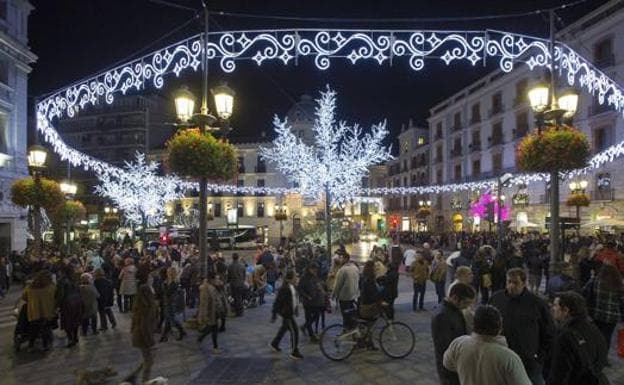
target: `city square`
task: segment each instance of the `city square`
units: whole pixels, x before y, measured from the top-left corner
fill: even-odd
[[[0,141],[0,332],[3,384],[179,384],[366,383],[570,385],[624,383],[624,201],[622,176],[624,93],[620,74],[624,47],[623,0],[534,1],[517,4],[445,2],[425,8],[407,2],[387,7],[380,1],[298,4],[280,0],[258,3],[195,0],[71,1],[8,0],[0,3],[0,125],[5,132]]]

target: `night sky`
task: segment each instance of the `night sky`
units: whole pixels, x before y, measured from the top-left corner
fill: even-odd
[[[441,61],[429,61],[422,72],[412,72],[404,59],[393,65],[359,64],[354,66],[336,59],[327,71],[316,70],[311,59],[302,59],[298,66],[267,63],[260,67],[251,61],[240,62],[234,74],[223,74],[216,65],[211,65],[210,82],[211,87],[224,80],[237,92],[232,136],[258,136],[261,130],[271,131],[271,116],[276,113],[282,116],[303,92],[317,96],[318,90],[328,83],[339,92],[339,117],[368,126],[386,118],[393,133],[399,132],[400,124],[411,118],[424,124],[429,108],[492,69],[459,64],[447,68]],[[140,51],[146,53],[201,31],[200,21],[196,19],[166,38],[162,36],[193,19],[193,12],[158,4],[159,0],[30,0],[35,7],[29,20],[29,37],[31,49],[39,58],[30,77],[29,96],[34,97],[50,92],[121,62]],[[352,22],[292,21],[219,15],[218,11],[236,13],[323,18],[417,18],[464,17],[518,13],[559,5],[573,1],[519,1],[515,0],[451,1],[339,1],[305,1],[209,0],[209,7],[212,11],[211,30],[258,29],[305,27],[404,29],[497,29],[546,37],[548,24],[545,14],[506,19],[467,21]],[[607,1],[589,0],[583,4],[558,12],[564,23],[569,23]],[[184,78],[199,98],[201,78],[199,71]],[[196,10],[200,8],[200,0],[167,0]],[[169,96],[180,82],[168,82],[162,92]]]

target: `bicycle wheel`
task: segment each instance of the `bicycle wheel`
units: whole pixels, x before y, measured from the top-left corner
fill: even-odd
[[[356,345],[355,337],[352,332],[343,333],[343,326],[340,324],[335,324],[329,326],[323,330],[320,336],[320,349],[324,356],[331,360],[337,361],[341,361],[349,357],[352,353]]]
[[[403,322],[389,322],[381,331],[379,338],[380,347],[385,354],[392,358],[403,358],[410,354],[413,350],[415,345],[415,337],[411,328]]]

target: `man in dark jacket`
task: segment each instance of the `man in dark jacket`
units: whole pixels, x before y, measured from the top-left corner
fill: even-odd
[[[467,308],[474,303],[476,295],[475,290],[469,285],[462,283],[456,283],[451,289],[448,297],[443,300],[438,311],[433,317],[431,323],[432,336],[433,340],[437,370],[441,385],[460,385],[457,373],[447,370],[443,365],[443,357],[444,353],[454,339],[467,333],[464,316],[462,310]]]
[[[232,263],[228,266],[227,275],[227,279],[230,286],[231,293],[234,301],[233,306],[236,316],[239,317],[243,315],[243,298],[245,291],[245,284],[246,270],[244,264],[239,261],[239,256],[237,253],[233,253],[232,258]]]
[[[493,295],[490,304],[498,308],[503,318],[503,334],[506,338],[509,348],[519,355],[523,362],[526,372],[534,385],[543,385],[544,381],[542,373],[544,361],[549,355],[555,332],[554,323],[548,307],[547,303],[528,290],[526,286],[526,272],[521,268],[513,268],[507,271],[506,280],[506,289],[499,291]]]
[[[98,304],[98,311],[100,319],[100,330],[108,330],[108,324],[107,319],[110,321],[112,328],[115,329],[117,324],[112,308],[114,301],[113,283],[105,276],[104,270],[98,268],[95,272],[95,276],[94,285],[99,295],[97,300]]]
[[[548,381],[548,385],[583,385],[597,383],[598,377],[603,376],[602,371],[607,362],[607,347],[600,331],[588,318],[587,309],[584,298],[578,293],[570,291],[560,293],[555,297],[553,305],[553,316],[559,322],[561,327],[554,341]]]
[[[294,271],[290,270],[286,273],[273,305],[271,322],[275,322],[278,313],[282,318],[282,323],[275,337],[270,344],[270,346],[274,352],[280,352],[279,344],[287,330],[290,333],[291,341],[291,351],[290,358],[296,360],[304,358],[298,350],[298,328],[295,318],[298,313],[298,295],[295,288],[296,284],[296,275]]]

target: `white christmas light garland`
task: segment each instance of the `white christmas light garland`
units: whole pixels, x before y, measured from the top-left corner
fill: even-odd
[[[164,78],[172,73],[178,76],[186,70],[198,70],[203,52],[209,60],[218,60],[221,70],[233,73],[239,60],[251,60],[260,65],[267,61],[279,61],[286,65],[310,56],[319,70],[327,70],[333,60],[348,60],[352,65],[363,61],[374,62],[380,65],[392,65],[395,60],[407,59],[411,70],[420,71],[425,67],[425,59],[440,60],[448,65],[456,61],[465,61],[473,65],[495,59],[503,72],[510,72],[517,63],[525,63],[531,70],[541,67],[549,67],[550,57],[547,40],[529,36],[498,31],[333,30],[298,29],[293,30],[210,32],[206,50],[202,50],[201,35],[196,35],[63,89],[37,102],[37,128],[61,159],[112,178],[121,176],[125,171],[70,147],[64,142],[52,124],[52,120],[72,117],[87,106],[103,102],[112,104],[117,94],[141,90],[150,85],[160,89],[164,84]],[[557,42],[555,49],[556,70],[571,86],[577,85],[596,97],[601,105],[605,103],[624,115],[624,95],[621,87],[566,44]],[[406,195],[467,190],[492,185],[492,180],[456,184],[352,191],[352,195],[367,194],[395,194]],[[208,187],[213,192],[230,193],[280,195],[300,191],[296,189],[263,187],[240,187],[229,185],[212,185]],[[624,141],[594,155],[587,169],[577,170],[571,174],[585,173],[617,158],[624,154]],[[197,185],[174,177],[162,177],[164,183],[172,183],[180,189],[197,189]],[[517,181],[548,180],[546,175],[516,176]]]

